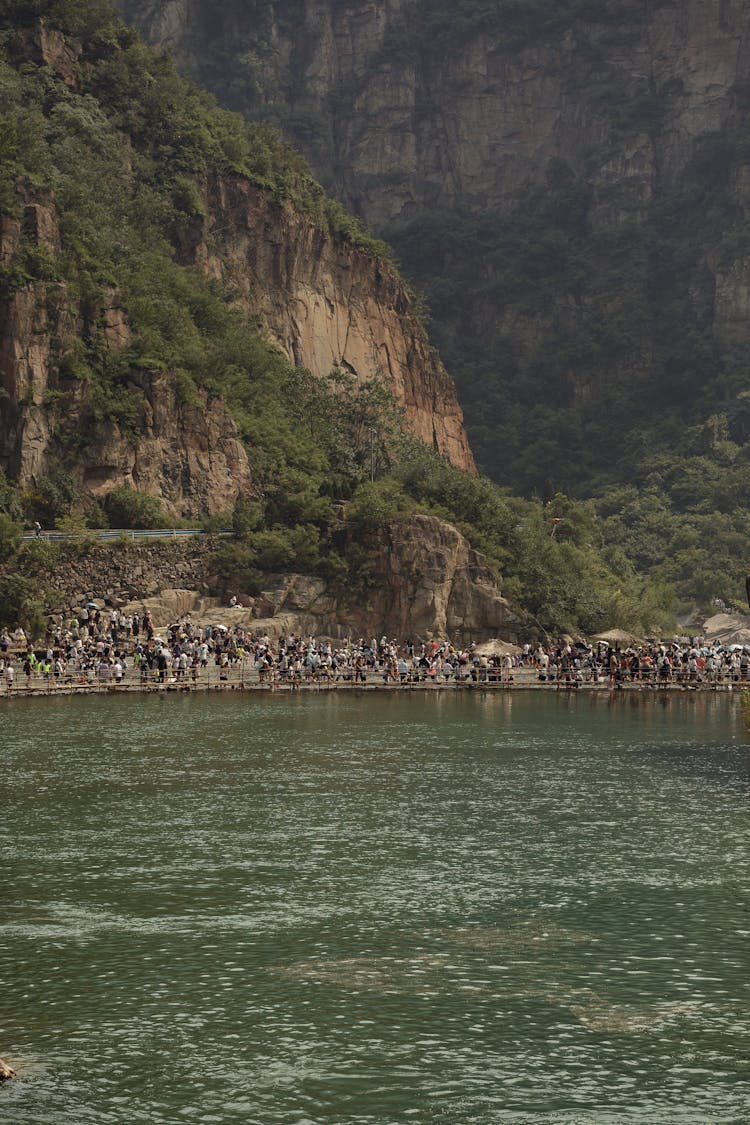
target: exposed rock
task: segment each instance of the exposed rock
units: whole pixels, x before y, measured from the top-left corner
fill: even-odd
[[[5,392],[0,422],[0,464],[23,488],[37,485],[59,452],[55,430],[61,422],[68,434],[80,430],[86,437],[79,444],[77,461],[82,491],[97,498],[125,484],[159,498],[167,512],[182,519],[231,508],[238,494],[253,491],[247,454],[222,399],[198,390],[188,402],[174,373],[167,370],[132,371],[129,388],[141,405],[136,434],[110,419],[92,428],[86,421],[89,389],[85,384],[61,385],[60,363],[84,330],[91,331],[63,282],[26,284],[0,303],[0,390]],[[26,200],[22,227],[16,220],[4,220],[0,234],[0,261],[10,265],[21,248],[21,237],[54,255],[59,249],[59,232],[51,198],[41,203]],[[105,348],[116,352],[128,346],[132,335],[116,288],[105,289],[102,304],[95,317]],[[23,194],[31,190],[22,183],[18,190]]]
[[[514,207],[518,192],[545,182],[552,161],[561,160],[578,171],[589,166],[604,208],[611,207],[607,189],[616,183],[622,206],[630,199],[637,211],[661,185],[679,178],[700,136],[715,135],[739,112],[735,83],[745,83],[750,65],[746,0],[687,0],[654,4],[644,0],[573,14],[550,32],[544,16],[492,26],[492,6],[468,16],[444,6],[443,31],[451,34],[449,50],[422,40],[419,19],[427,6],[412,0],[343,4],[328,0],[270,0],[262,22],[252,6],[232,6],[221,14],[206,0],[121,0],[120,6],[154,43],[169,47],[188,70],[210,86],[218,78],[216,59],[221,59],[221,80],[232,74],[249,110],[253,99],[274,96],[273,108],[326,183],[334,179],[339,196],[376,226],[437,206],[470,210]],[[650,116],[650,130],[630,129],[605,101],[612,72],[622,75],[632,99],[658,96],[659,112]],[[255,48],[256,81],[247,82],[247,45]]]
[[[515,641],[520,623],[501,594],[500,583],[484,556],[473,550],[467,540],[455,527],[433,516],[417,514],[408,521],[389,530],[382,541],[377,568],[383,582],[365,619],[379,621],[386,632],[395,636],[448,637],[468,642],[500,637]]]
[[[423,0],[294,0],[269,0],[265,5],[214,5],[205,0],[120,0],[120,6],[152,42],[168,46],[186,70],[238,109],[278,121],[334,195],[392,241],[437,296],[475,269],[478,282],[446,329],[447,346],[514,397],[520,382],[529,386],[513,403],[524,412],[546,394],[575,408],[573,425],[595,420],[615,446],[624,437],[619,409],[603,420],[595,414],[609,384],[632,388],[634,402],[653,394],[661,410],[660,382],[674,379],[676,400],[685,394],[679,338],[666,338],[663,318],[653,313],[653,296],[670,291],[670,246],[655,251],[653,239],[668,232],[681,256],[675,293],[683,308],[679,325],[699,324],[707,358],[705,386],[694,375],[695,402],[724,401],[725,385],[712,383],[713,371],[731,370],[750,341],[750,260],[744,235],[750,202],[747,132],[750,49],[748,0],[629,0],[597,4],[430,4]],[[539,247],[540,271],[556,278],[550,299],[537,303],[509,279],[515,265],[502,260],[502,243],[483,254],[480,235],[538,194],[554,210],[566,198],[552,184],[558,173],[576,189],[569,244],[562,214],[549,228],[568,248],[569,268],[558,266],[559,249]],[[602,324],[603,333],[620,318],[627,320],[627,332],[599,348],[597,335],[588,335],[590,355],[577,356],[542,390],[528,374],[547,362],[556,340],[580,341],[585,324]],[[303,294],[296,330],[308,353],[330,354],[321,325],[326,311],[312,309]],[[618,275],[619,245],[650,247]],[[486,428],[475,380],[467,389],[476,430]],[[427,244],[415,246],[409,224],[424,221]],[[548,459],[566,458],[563,438]],[[711,212],[711,223],[702,225],[698,210]],[[426,19],[441,35],[431,37],[423,25]],[[531,417],[531,445],[539,434]],[[593,270],[589,286],[578,275]]]
[[[190,517],[213,511],[225,511],[231,508],[238,494],[253,491],[247,455],[221,398],[198,391],[194,402],[184,402],[172,372],[158,370],[133,374],[132,385],[144,394],[138,437],[135,442],[115,424],[102,426],[84,457],[83,486],[93,496],[103,496],[122,483],[159,498],[167,511],[181,517]]]
[[[37,247],[46,249],[53,255],[58,254],[60,247],[60,238],[55,215],[52,207],[32,202],[25,205],[22,228],[22,233]]]
[[[26,54],[39,65],[49,66],[69,87],[75,87],[77,80],[77,64],[81,51],[80,45],[73,41],[69,41],[57,30],[48,26],[44,20],[40,20],[33,31],[27,37]]]
[[[182,518],[230,509],[239,493],[253,493],[247,454],[221,398],[198,390],[186,401],[176,374],[167,370],[132,371],[129,386],[140,406],[136,427],[127,432],[112,418],[92,428],[87,419],[90,387],[61,379],[61,363],[83,336],[98,332],[104,349],[117,353],[132,342],[127,314],[115,287],[104,289],[101,306],[88,322],[64,282],[25,284],[0,303],[0,390],[5,392],[0,428],[0,466],[24,488],[38,484],[60,452],[59,425],[65,432],[86,434],[75,454],[83,492],[99,498],[123,483],[160,499],[168,513]],[[241,176],[213,177],[206,186],[207,216],[183,254],[210,274],[230,280],[249,316],[260,321],[291,360],[321,376],[340,366],[362,381],[381,380],[404,408],[408,425],[419,438],[466,471],[475,471],[453,385],[415,317],[407,288],[389,266],[346,241],[324,234],[289,206],[279,207]],[[61,247],[53,200],[48,194],[35,201],[31,185],[18,184],[24,203],[24,220],[4,219],[0,231],[0,263],[11,266],[21,253],[22,240],[55,256]]]
[[[206,185],[206,217],[185,240],[182,253],[212,276],[230,279],[250,317],[258,318],[294,365],[305,367],[317,376],[326,376],[337,366],[352,374],[360,383],[375,379],[383,382],[403,408],[409,426],[417,437],[464,471],[476,471],[453,384],[418,321],[408,289],[389,264],[344,239],[327,234],[289,205],[280,205],[240,175],[211,176]]]
[[[0,265],[5,266],[9,265],[18,252],[21,235],[21,224],[19,219],[7,215],[0,218]]]
[[[120,296],[116,288],[110,286],[105,292],[105,302],[102,310],[103,316],[103,331],[107,347],[113,351],[118,351],[130,345],[132,335],[125,310],[120,301]]]
[[[45,408],[45,397],[49,384],[50,351],[52,339],[47,311],[40,295],[33,286],[26,286],[0,305],[0,387],[6,394],[0,419],[0,465],[9,469],[10,475],[25,485],[41,476],[54,424],[53,413]]]
[[[702,623],[702,632],[708,644],[737,644],[746,645],[750,644],[750,616],[744,614],[723,612],[714,615]]]

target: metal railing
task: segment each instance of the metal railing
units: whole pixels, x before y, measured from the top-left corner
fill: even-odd
[[[73,532],[67,532],[55,530],[43,531],[39,533],[32,531],[23,533],[20,538],[24,541],[62,541],[91,538],[104,541],[120,539],[124,538],[129,540],[183,538],[198,536],[228,537],[234,533],[230,530],[226,529],[211,532],[201,529],[179,528],[163,529],[95,529]]]

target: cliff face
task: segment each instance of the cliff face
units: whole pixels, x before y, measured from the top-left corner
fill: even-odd
[[[394,269],[371,249],[372,241],[343,234],[325,217],[317,222],[272,177],[287,175],[297,189],[304,176],[289,155],[274,149],[270,187],[263,189],[235,170],[217,138],[235,130],[233,144],[252,165],[254,144],[195,95],[176,148],[163,114],[179,115],[179,96],[169,76],[125,28],[120,28],[119,62],[114,40],[77,40],[41,21],[6,32],[0,63],[13,94],[8,103],[16,116],[8,130],[8,159],[0,177],[0,467],[27,492],[62,467],[85,498],[101,498],[121,484],[158,497],[171,514],[187,518],[230,508],[239,493],[256,493],[246,452],[219,385],[223,372],[210,365],[220,348],[222,305],[243,313],[248,334],[262,332],[292,363],[322,377],[341,367],[360,385],[374,381],[393,393],[413,434],[463,470],[475,471],[453,385],[419,323],[409,291]],[[200,309],[213,300],[213,342],[204,348]],[[24,103],[36,99],[28,145],[24,136]],[[249,361],[245,371],[248,384],[261,377]],[[138,99],[158,75],[150,98]]]
[[[238,108],[249,108],[280,120],[343,198],[378,227],[426,207],[513,207],[519,189],[545,182],[551,160],[560,159],[598,186],[601,215],[613,216],[605,198],[614,186],[628,210],[648,203],[656,186],[677,178],[693,154],[694,142],[721,129],[738,114],[738,87],[750,74],[749,6],[746,0],[612,0],[585,11],[568,2],[540,6],[526,17],[499,2],[474,12],[471,5],[442,6],[418,0],[273,0],[268,4],[227,2],[219,11],[205,0],[122,0],[126,15],[143,28],[150,40],[173,51],[186,67]],[[614,105],[615,92],[626,100]]]
[[[92,416],[91,387],[84,381],[65,378],[65,362],[81,337],[97,334],[103,351],[117,354],[131,341],[127,318],[114,289],[105,293],[103,305],[85,314],[78,299],[64,282],[29,282],[0,301],[0,386],[4,392],[0,408],[0,464],[23,489],[33,489],[61,459],[74,460],[82,493],[97,499],[123,484],[159,498],[169,513],[182,518],[230,508],[239,492],[253,491],[247,456],[222,400],[198,391],[198,400],[189,404],[181,399],[175,373],[159,369],[130,371],[124,389],[138,404],[137,415],[126,430],[116,419]],[[4,218],[0,230],[0,264],[10,272],[28,249],[55,257],[61,244],[53,201],[48,197],[45,203],[26,202],[22,219]]]
[[[746,232],[750,194],[748,95],[750,88],[750,2],[746,0],[609,0],[593,6],[562,0],[533,4],[436,4],[421,0],[275,0],[269,4],[228,2],[219,11],[205,0],[122,0],[127,14],[228,105],[280,123],[335,194],[393,242],[408,272],[426,291],[434,316],[436,342],[454,375],[479,461],[503,480],[538,487],[550,477],[582,483],[622,476],[612,465],[623,446],[643,451],[704,420],[707,387],[736,442],[746,438],[737,351],[750,343],[749,261]]]
[[[249,317],[259,322],[292,362],[322,377],[340,366],[362,383],[373,378],[389,388],[403,408],[409,429],[461,469],[475,471],[452,382],[410,311],[410,297],[394,272],[367,254],[323,234],[291,207],[281,208],[243,178],[212,176],[205,186],[206,215],[182,235],[182,259],[231,284]],[[112,353],[127,349],[131,335],[126,312],[115,289],[105,294],[105,302],[87,319],[63,282],[28,283],[0,302],[0,384],[5,392],[0,411],[0,464],[24,489],[36,485],[62,453],[61,432],[77,434],[86,425],[86,439],[75,452],[83,493],[100,499],[122,484],[159,498],[169,513],[182,518],[230,509],[238,493],[253,492],[247,455],[221,398],[198,391],[198,401],[184,402],[174,372],[131,370],[125,385],[138,399],[138,419],[127,431],[113,418],[92,425],[87,410],[91,400],[86,384],[61,382],[60,367],[80,336],[98,331],[103,349]],[[4,218],[0,230],[0,264],[11,270],[20,260],[23,244],[56,256],[61,245],[53,200],[44,204],[26,202],[22,219]]]
[[[293,207],[276,203],[242,177],[212,175],[204,185],[205,217],[193,223],[181,241],[182,259],[197,265],[210,276],[229,283],[249,316],[258,320],[292,363],[325,377],[335,368],[345,369],[360,383],[376,380],[388,388],[404,411],[408,427],[419,439],[448,459],[456,467],[472,473],[475,469],[453,383],[415,316],[406,286],[388,264],[348,242],[325,233]]]
[[[402,637],[410,635],[457,638],[466,643],[500,637],[516,640],[520,623],[501,594],[500,584],[484,556],[472,549],[465,537],[453,526],[432,516],[414,515],[407,524],[386,530],[381,543],[378,572],[386,578],[367,616],[361,615],[357,622],[362,630],[379,622],[391,636]]]

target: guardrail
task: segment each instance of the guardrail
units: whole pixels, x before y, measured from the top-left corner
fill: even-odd
[[[32,541],[36,539],[47,541],[63,541],[84,538],[93,538],[104,541],[124,538],[133,541],[145,539],[161,539],[212,536],[217,537],[227,537],[233,534],[232,530],[224,529],[214,532],[209,532],[202,529],[175,528],[171,529],[93,529],[80,532],[66,532],[54,530],[39,532],[24,532],[21,537],[23,541]]]

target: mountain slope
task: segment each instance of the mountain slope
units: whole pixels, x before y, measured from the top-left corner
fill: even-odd
[[[746,372],[738,350],[747,340],[747,91],[750,80],[749,3],[612,0],[596,5],[577,0],[445,5],[409,0],[396,4],[294,0],[213,6],[202,0],[123,0],[126,13],[232,107],[283,125],[332,191],[393,243],[410,275],[427,293],[439,346],[456,375],[482,466],[511,485],[542,487],[546,478],[589,489],[622,477],[627,465],[653,445],[707,419],[706,386],[716,395],[731,437],[744,439],[747,429]],[[617,413],[619,441],[613,446],[612,413]],[[551,465],[566,450],[572,464]],[[629,447],[626,461],[618,451],[623,437]]]
[[[301,405],[316,397],[316,383],[300,394],[304,370],[319,378],[320,403],[330,397],[332,370],[354,399],[379,391],[403,411],[406,428],[463,469],[474,469],[452,383],[425,338],[407,289],[387,260],[385,249],[324,195],[301,158],[265,127],[250,129],[183,80],[102,5],[5,2],[0,9],[0,114],[2,125],[0,288],[0,376],[4,393],[0,418],[0,465],[22,489],[75,492],[90,503],[125,485],[158,497],[175,515],[194,516],[231,507],[236,496],[292,488],[288,473],[313,494],[336,469],[315,435],[301,436],[294,420]],[[362,437],[346,455],[369,465],[371,442]],[[378,456],[385,457],[385,434],[379,435]]]
[[[226,1],[219,9],[203,0],[122,0],[128,16],[223,100],[256,119],[278,123],[308,156],[325,185],[392,242],[407,273],[428,296],[432,336],[456,379],[477,461],[493,478],[529,494],[602,496],[610,534],[646,568],[693,597],[739,598],[750,482],[750,131],[750,2],[743,0],[552,0],[437,3],[420,0],[273,0],[269,3]]]

